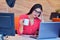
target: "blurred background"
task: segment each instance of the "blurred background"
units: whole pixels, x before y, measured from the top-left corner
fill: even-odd
[[[43,16],[45,21],[50,21],[50,18],[49,20],[51,12],[54,12],[58,9],[60,9],[60,0],[16,0],[15,5],[13,8],[11,8],[7,5],[6,0],[0,0],[0,12],[12,12],[16,15],[14,16],[18,16],[22,14],[28,13],[30,9],[33,5],[37,3],[42,4],[43,8]]]

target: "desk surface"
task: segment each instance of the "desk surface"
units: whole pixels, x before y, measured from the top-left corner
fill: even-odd
[[[15,36],[8,36],[7,40],[36,40],[38,39],[30,38],[29,35],[20,35],[20,36],[16,34]]]
[[[16,34],[15,36],[10,36],[6,39],[9,40],[37,40],[37,39],[31,38],[30,39],[29,35],[22,35],[20,36]],[[55,38],[53,39],[39,39],[40,40],[60,40],[60,38]]]

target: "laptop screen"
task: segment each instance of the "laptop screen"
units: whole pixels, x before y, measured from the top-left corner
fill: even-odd
[[[57,38],[59,34],[59,30],[60,24],[59,22],[42,22],[40,25],[38,38],[40,39],[44,39],[53,38]]]

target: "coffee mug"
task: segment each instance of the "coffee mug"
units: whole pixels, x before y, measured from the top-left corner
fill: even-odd
[[[29,25],[29,19],[24,19],[24,25]]]

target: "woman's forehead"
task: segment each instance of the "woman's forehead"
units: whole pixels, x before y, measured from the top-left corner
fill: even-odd
[[[39,8],[37,8],[34,10],[41,11],[41,9]]]

